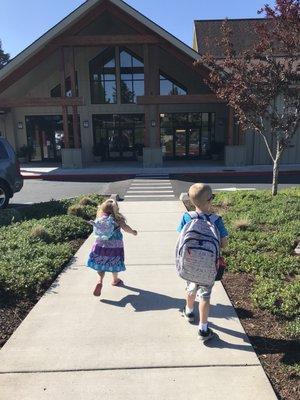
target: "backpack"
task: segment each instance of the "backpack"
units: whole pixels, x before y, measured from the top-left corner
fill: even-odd
[[[176,249],[176,267],[178,275],[183,279],[187,281],[196,283],[203,286],[213,286],[217,273],[218,267],[217,265],[220,253],[220,235],[215,223],[219,217],[213,214],[209,216],[205,214],[199,214],[195,212],[188,213],[192,219],[183,228],[177,242]]]
[[[101,219],[96,219],[96,221],[91,221],[92,224],[94,228],[93,230],[94,234],[97,238],[97,239],[104,240],[109,240],[109,239],[113,234],[116,228],[116,224],[115,221],[111,215],[107,217],[106,216],[99,218]]]

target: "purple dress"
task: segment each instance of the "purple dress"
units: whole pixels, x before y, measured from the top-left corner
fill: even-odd
[[[117,227],[112,235],[108,240],[104,240],[96,239],[88,258],[87,266],[97,271],[102,272],[118,272],[125,271],[124,256],[124,251],[123,236],[121,232],[120,227]]]

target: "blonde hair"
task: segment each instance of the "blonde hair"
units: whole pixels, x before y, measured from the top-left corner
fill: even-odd
[[[126,221],[125,217],[119,212],[119,208],[117,203],[116,201],[112,199],[108,199],[102,203],[98,206],[97,214],[97,218],[103,217],[103,213],[104,214],[112,215],[116,222],[119,224]]]
[[[200,208],[206,204],[210,199],[212,196],[212,190],[210,186],[206,184],[200,183],[196,183],[189,188],[189,192],[188,192],[191,202],[196,206]]]

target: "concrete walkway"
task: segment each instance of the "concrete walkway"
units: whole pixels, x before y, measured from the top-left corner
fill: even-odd
[[[204,346],[197,340],[197,327],[189,324],[182,318],[179,311],[184,305],[184,282],[176,276],[174,264],[174,247],[177,236],[175,230],[183,209],[181,202],[139,202],[121,203],[121,209],[127,217],[128,223],[139,231],[138,237],[125,235],[127,270],[122,277],[125,283],[123,287],[112,287],[107,275],[101,299],[91,296],[97,274],[83,266],[93,239],[89,238],[76,255],[74,261],[61,275],[35,307],[0,352],[0,400],[74,400],[115,400],[119,399],[168,400],[204,399],[219,400],[276,400],[275,395],[221,284],[217,283],[213,294],[210,324],[221,337]]]

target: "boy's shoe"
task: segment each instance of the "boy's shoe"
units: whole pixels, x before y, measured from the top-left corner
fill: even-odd
[[[189,323],[190,323],[194,322],[195,318],[195,316],[193,312],[189,313],[186,313],[185,307],[182,312],[182,316],[186,319],[187,319]]]
[[[203,331],[199,330],[198,332],[199,340],[201,340],[203,343],[217,336],[214,331],[213,331],[209,328],[208,327],[207,331]]]

